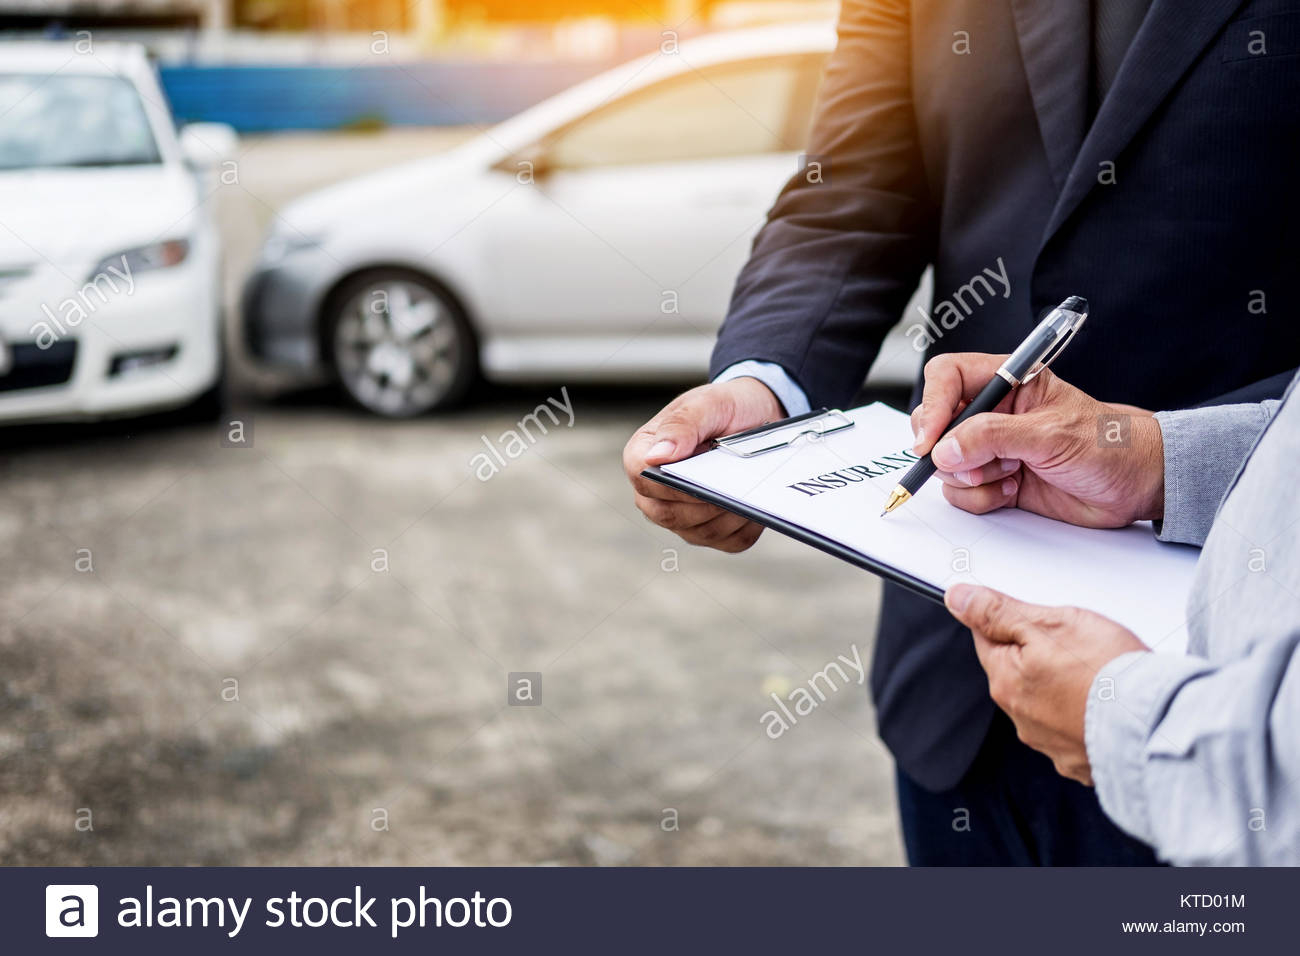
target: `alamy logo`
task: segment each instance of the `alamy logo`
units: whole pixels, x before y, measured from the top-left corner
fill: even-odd
[[[47,937],[96,937],[98,933],[98,889],[97,885],[56,884],[46,886],[45,920]]]

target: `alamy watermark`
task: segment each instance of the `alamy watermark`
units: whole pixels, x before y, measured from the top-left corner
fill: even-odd
[[[776,706],[759,717],[768,738],[776,740],[798,723],[800,717],[806,717],[814,711],[841,687],[853,683],[861,686],[865,681],[865,669],[858,647],[854,644],[850,646],[852,657],[840,654],[812,676],[803,684],[796,686],[785,695],[784,699],[774,691],[769,694]],[[856,676],[852,681],[849,675],[850,670]]]
[[[1001,285],[1001,298],[1008,299],[1011,293],[1011,285],[1003,257],[998,257],[996,261],[997,270],[987,266],[954,291],[949,299],[940,300],[929,313],[923,306],[918,306],[923,321],[914,323],[905,330],[905,334],[918,352],[923,352],[973,313],[976,308],[984,305],[986,298],[991,299],[997,296],[992,280]]]
[[[42,303],[41,308],[47,318],[36,321],[28,331],[34,336],[37,347],[43,350],[50,348],[109,301],[109,293],[119,294],[119,281],[125,283],[127,295],[133,294],[135,283],[125,254],[120,257],[122,268],[111,265],[97,274],[77,291],[59,302],[57,317],[48,304]],[[99,299],[97,306],[92,295]],[[107,287],[107,293],[100,283]]]
[[[515,423],[515,427],[502,432],[494,442],[485,433],[479,438],[488,451],[476,453],[471,459],[470,465],[476,477],[481,481],[486,482],[508,466],[509,462],[520,457],[548,433],[548,428],[542,416],[549,418],[552,427],[559,427],[561,420],[555,410],[562,412],[568,417],[564,427],[572,428],[576,417],[566,386],[561,389],[561,400],[549,398]]]

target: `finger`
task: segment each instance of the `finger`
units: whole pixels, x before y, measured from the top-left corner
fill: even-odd
[[[999,459],[1015,459],[1031,464],[1047,462],[1057,455],[1069,437],[1059,425],[1059,419],[1050,412],[1033,411],[1021,414],[987,413],[974,416],[953,429],[936,444],[931,454],[934,462],[940,470],[955,474],[977,468]]]
[[[680,533],[702,525],[726,513],[721,509],[713,505],[693,499],[683,502],[669,501],[641,496],[637,496],[636,505],[646,518],[655,524],[666,529]]]
[[[638,473],[630,478],[635,494],[639,497],[649,498],[673,502],[698,502],[699,499],[652,479],[646,478]]]
[[[990,683],[992,683],[996,674],[1005,663],[1004,658],[994,653],[997,649],[1009,646],[995,642],[978,632],[973,632],[975,650],[981,666],[989,677]]]
[[[985,587],[967,584],[956,584],[945,592],[945,603],[954,616],[973,631],[996,643],[1024,644],[1024,625],[1044,608],[1013,599],[1002,593]]]
[[[1021,462],[1015,459],[997,459],[992,462],[967,471],[960,472],[956,474],[940,471],[935,475],[946,484],[957,488],[966,488],[998,482],[1019,470]]]
[[[1066,765],[1054,764],[1059,774],[1090,788],[1094,786],[1094,779],[1091,772],[1090,764],[1078,764],[1073,763]]]
[[[623,450],[623,463],[626,475],[635,486],[642,471],[646,466],[646,457],[650,448],[655,444],[655,429],[657,425],[657,419],[651,419],[630,437]]]
[[[978,353],[950,353],[933,357],[926,363],[924,371],[925,382],[921,401],[911,418],[916,439],[914,450],[919,454],[927,453],[958,411],[960,404],[973,398],[989,381],[1006,356]]]
[[[732,551],[743,550],[756,540],[761,527],[741,516],[724,512],[724,513],[698,526],[679,532],[680,536],[690,544]],[[741,545],[748,536],[748,543]],[[748,530],[749,534],[741,534]]]
[[[1019,685],[1016,663],[1013,654],[1019,651],[1017,645],[993,641],[978,632],[973,632],[975,650],[980,664],[986,674],[990,696],[996,704],[1009,714],[1011,713]]]
[[[663,500],[686,502],[699,500],[661,483],[644,477],[641,472],[647,467],[648,452],[658,441],[657,437],[658,416],[641,428],[631,437],[625,446],[623,454],[623,462],[626,474],[638,496]]]
[[[732,407],[722,390],[706,390],[670,405],[661,415],[655,424],[648,448],[645,452],[645,463],[652,465],[676,461],[695,455],[706,442],[724,432],[732,418]]]
[[[734,409],[730,394],[725,390],[706,386],[685,393],[669,404],[634,433],[624,447],[624,467],[630,478],[636,475],[648,464],[661,464],[686,458],[693,454],[708,440],[724,432],[730,422]]]
[[[929,410],[923,405],[918,405],[910,414],[911,427],[914,433],[914,449],[928,448],[934,444],[932,439],[925,445],[921,444],[926,438],[926,428],[933,428],[932,424],[923,424],[923,420],[929,423]],[[969,403],[964,400],[958,400],[947,419],[950,420],[956,418]],[[938,432],[931,431],[929,438],[933,439],[936,434],[942,434],[943,429],[946,425],[946,420],[943,426],[939,426]],[[918,453],[926,453],[922,451]]]
[[[649,463],[650,452],[659,443],[658,431],[660,418],[656,417],[643,425],[628,441],[624,448],[623,461],[625,471],[630,478],[634,479]]]
[[[745,526],[713,547],[728,553],[741,553],[754,545],[764,530],[763,526],[753,522],[748,522]]]
[[[1009,477],[1000,481],[971,488],[945,484],[943,491],[944,497],[956,507],[973,514],[985,514],[1003,507],[1012,507],[1016,505],[1019,486],[1017,479]]]

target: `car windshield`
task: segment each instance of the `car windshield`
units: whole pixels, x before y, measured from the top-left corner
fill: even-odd
[[[116,77],[69,75],[0,74],[0,169],[150,164],[160,162],[160,154],[137,91],[129,81]]]

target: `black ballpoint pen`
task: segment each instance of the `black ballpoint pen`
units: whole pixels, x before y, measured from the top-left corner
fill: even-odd
[[[958,425],[975,415],[992,410],[1016,387],[1030,380],[1057,357],[1087,318],[1088,302],[1082,297],[1070,296],[1048,314],[998,369],[995,375],[962,412],[944,430],[940,438]],[[912,497],[937,470],[929,453],[914,464],[892,491],[881,516],[891,512]]]

